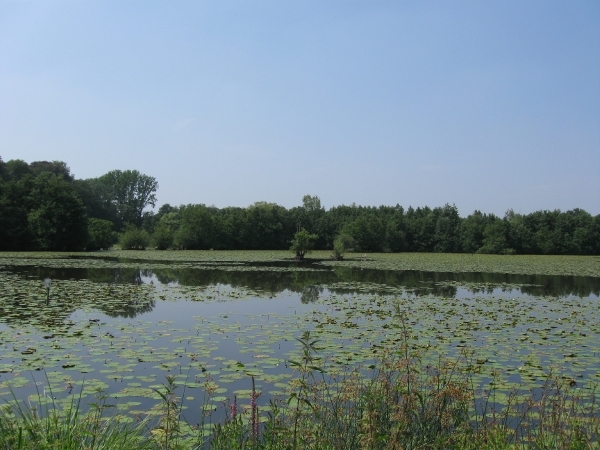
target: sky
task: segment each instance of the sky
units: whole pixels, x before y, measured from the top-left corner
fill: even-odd
[[[220,207],[249,205],[260,200],[291,207],[301,205],[304,194],[317,195],[326,208],[344,204],[422,206],[455,204],[463,217],[477,210],[502,216],[509,208],[524,214],[539,210],[582,208],[595,215],[600,213],[600,1],[377,1],[295,0],[251,1],[32,1],[0,0],[0,157],[4,160],[64,160],[77,178],[94,178],[112,170],[137,170],[158,180],[157,205],[199,203]]]

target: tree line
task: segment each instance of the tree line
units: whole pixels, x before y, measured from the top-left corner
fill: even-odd
[[[317,196],[305,195],[300,206],[288,208],[273,203],[257,202],[247,207],[231,207],[221,208],[199,204],[172,206],[164,203],[156,213],[147,209],[156,205],[157,180],[135,170],[123,171],[115,170],[93,179],[76,179],[63,161],[38,161],[28,164],[20,159],[3,162],[0,157],[0,250],[93,250],[110,247],[119,242],[122,248],[195,249],[267,250],[289,249],[301,230],[305,230],[314,241],[314,248],[326,250],[337,249],[365,252],[452,252],[508,254],[569,254],[600,255],[600,215],[593,216],[582,209],[566,211],[538,211],[528,214],[519,214],[510,210],[502,217],[476,211],[463,219],[455,206],[404,208],[400,205],[375,207],[351,205],[336,206],[325,210]]]

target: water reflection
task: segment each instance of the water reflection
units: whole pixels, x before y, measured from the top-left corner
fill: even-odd
[[[305,285],[301,293],[301,302],[305,304],[312,303],[318,300],[319,296],[323,292],[323,288],[315,285]]]
[[[600,279],[592,277],[502,274],[494,273],[463,273],[383,270],[340,267],[325,269],[320,264],[306,263],[301,267],[316,270],[282,270],[282,263],[267,264],[263,263],[254,265],[240,265],[240,271],[228,265],[227,270],[199,268],[159,268],[151,269],[129,268],[51,268],[35,266],[22,266],[6,268],[11,272],[31,279],[76,280],[86,280],[98,285],[135,285],[140,286],[153,280],[164,285],[201,286],[228,285],[234,288],[246,288],[276,296],[285,291],[296,293],[303,304],[315,303],[326,287],[332,294],[348,294],[369,292],[398,293],[394,288],[404,290],[415,296],[431,295],[445,297],[461,296],[465,291],[475,295],[487,295],[504,291],[512,295],[552,296],[556,297],[575,296],[581,297],[600,296]],[[56,299],[47,309],[49,313],[39,317],[39,306],[33,311],[26,312],[23,308],[23,299],[17,297],[4,301],[0,311],[6,323],[16,319],[15,311],[28,320],[37,315],[46,327],[56,326],[80,306],[78,302],[71,299]],[[138,301],[135,296],[119,299],[117,307],[110,297],[110,290],[106,301],[98,300],[92,301],[92,306],[110,316],[131,318],[152,311],[155,306],[154,300],[148,298]],[[283,263],[293,269],[298,266],[294,263]],[[269,271],[269,266],[278,269]]]
[[[9,271],[39,279],[86,279],[93,282],[115,284],[141,284],[154,277],[162,284],[178,284],[186,286],[207,286],[219,284],[265,291],[276,295],[286,290],[300,294],[309,302],[317,285],[334,285],[338,283],[368,283],[374,292],[378,289],[376,285],[405,288],[417,296],[428,295],[451,297],[456,296],[458,287],[462,286],[474,294],[492,294],[495,288],[507,292],[517,288],[524,294],[535,296],[577,296],[581,297],[600,296],[600,278],[591,277],[481,273],[430,272],[413,270],[399,271],[338,267],[331,270],[323,270],[323,266],[305,263],[305,267],[319,269],[311,271],[269,271],[264,269],[265,263],[255,265],[260,266],[261,270],[251,270],[252,266],[243,266],[243,271],[232,270],[185,268],[140,269],[134,268],[51,268],[28,266],[12,267]],[[350,287],[329,289],[333,292],[360,292]],[[280,264],[268,264],[273,267],[282,266]]]

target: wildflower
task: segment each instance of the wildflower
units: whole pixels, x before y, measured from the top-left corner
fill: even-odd
[[[232,404],[230,404],[230,415],[231,419],[235,419],[237,415],[237,396],[234,396],[234,400]]]

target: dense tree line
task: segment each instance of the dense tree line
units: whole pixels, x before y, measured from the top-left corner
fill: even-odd
[[[21,160],[12,160],[5,162],[0,157],[0,250],[56,250],[63,251],[92,250],[111,247],[116,241],[119,233],[127,227],[140,227],[143,223],[146,206],[155,204],[158,185],[155,179],[135,171],[112,171],[98,178],[82,180],[76,180],[65,163],[58,161],[37,161],[29,164]]]
[[[317,236],[316,249],[332,249],[336,239],[344,238],[346,249],[363,252],[451,252],[513,254],[600,254],[600,215],[594,217],[580,209],[565,212],[557,211],[540,211],[525,215],[509,212],[502,218],[477,211],[465,218],[461,218],[455,206],[412,208],[405,209],[401,206],[364,207],[355,205],[334,207],[326,211],[320,204],[318,197],[304,196],[303,206],[287,209],[275,204],[260,202],[245,208],[217,208],[204,205],[162,206],[156,214],[147,216],[143,226],[154,237],[157,248],[216,249],[287,249],[298,229],[303,228]]]
[[[325,209],[317,196],[304,196],[301,206],[288,209],[274,203],[258,202],[245,208],[237,207],[218,208],[201,204],[173,206],[165,204],[154,213],[145,209],[155,205],[158,184],[154,178],[135,171],[112,171],[98,178],[76,180],[65,163],[41,161],[28,164],[20,160],[4,162],[0,158],[0,250],[91,250],[110,247],[120,238],[124,248],[143,248],[151,246],[161,249],[252,249],[256,250],[289,249],[297,232],[303,229],[316,238],[315,249],[332,249],[341,242],[344,249],[365,252],[452,252],[514,254],[600,254],[600,215],[593,216],[581,209],[566,211],[539,211],[529,214],[518,214],[510,210],[503,218],[477,211],[462,219],[454,205],[404,209],[401,205],[372,207],[345,205]]]

